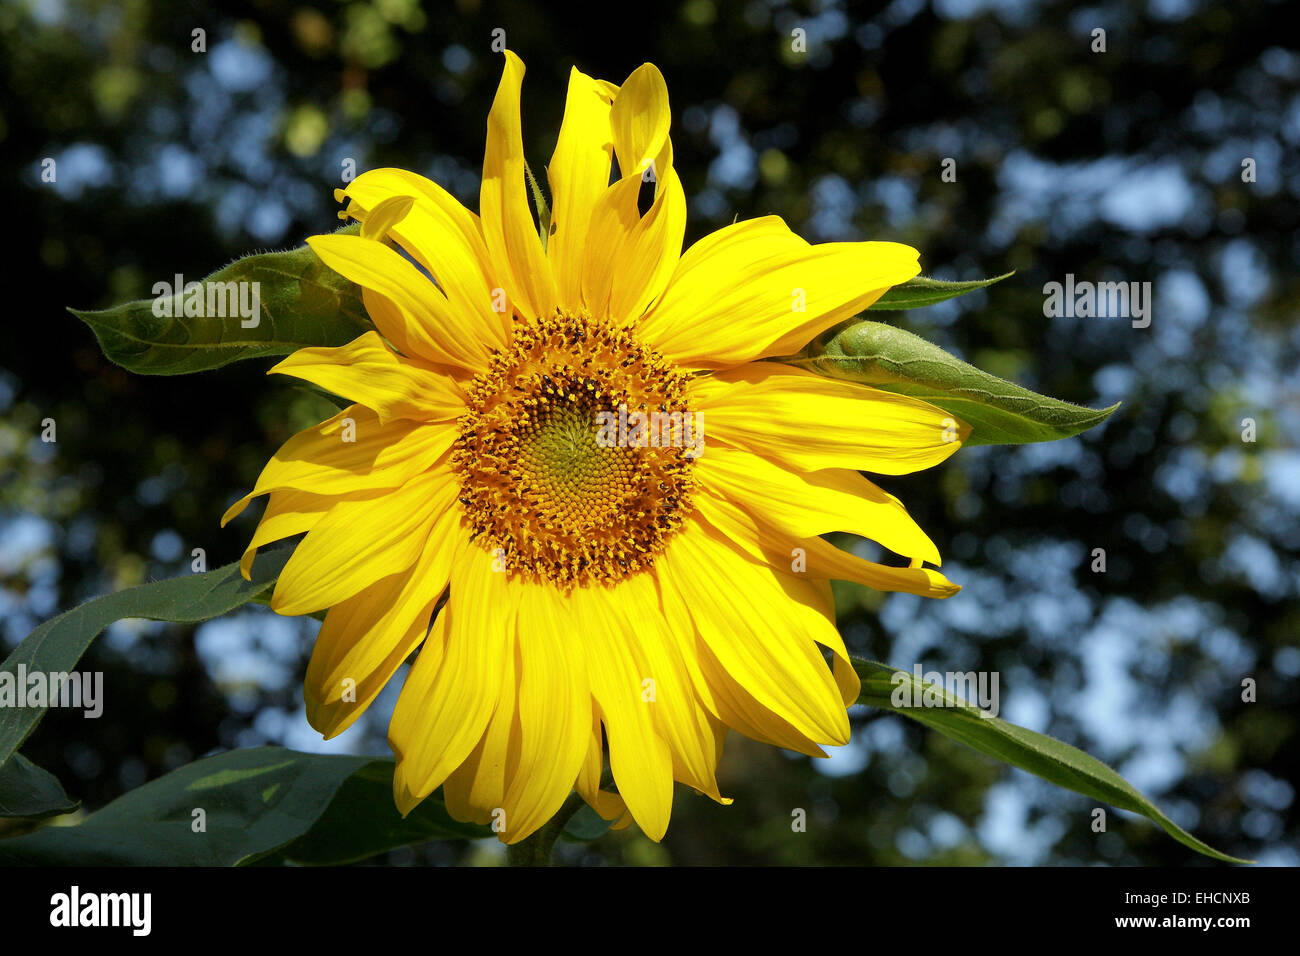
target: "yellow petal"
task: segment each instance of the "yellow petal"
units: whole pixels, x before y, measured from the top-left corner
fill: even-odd
[[[408,571],[423,551],[434,522],[453,504],[460,485],[449,469],[440,468],[417,477],[389,493],[369,499],[341,501],[306,535],[282,570],[271,599],[271,607],[279,613],[289,615],[307,613],[340,603],[369,585],[392,574]]]
[[[496,704],[486,728],[477,744],[463,763],[449,774],[443,785],[443,797],[449,813],[457,820],[493,825],[500,837],[507,839],[516,813],[507,805],[506,788],[515,779],[520,756],[517,711],[519,680],[515,653],[503,657],[499,688],[496,692]]]
[[[672,150],[669,132],[671,115],[666,83],[660,71],[653,64],[645,63],[633,72],[614,97],[611,115],[613,137],[621,178],[632,176],[640,177],[645,169],[653,164],[654,176],[661,185],[671,169]]]
[[[611,295],[615,283],[623,270],[630,266],[620,252],[628,236],[639,226],[641,217],[636,203],[641,186],[640,177],[634,175],[614,183],[604,191],[593,206],[584,258],[581,265],[581,296],[583,305],[592,315],[604,317],[609,313]]]
[[[280,447],[261,473],[252,491],[229,508],[221,520],[222,527],[244,510],[252,498],[278,490],[297,490],[330,497],[366,497],[383,490],[391,489],[428,470],[452,446],[457,430],[449,424],[427,424],[403,420],[381,424],[375,411],[353,404],[319,425],[296,434]]]
[[[605,820],[611,820],[623,815],[626,810],[626,803],[617,794],[600,789],[604,764],[603,747],[604,738],[599,711],[594,709],[592,717],[593,728],[587,739],[588,750],[574,790]]]
[[[815,757],[826,757],[825,752],[815,743],[761,704],[722,668],[704,640],[699,636],[687,600],[673,582],[671,567],[661,563],[656,574],[658,590],[667,632],[675,641],[697,697],[705,709],[714,739],[714,767],[719,762],[727,728],[733,728],[752,739]],[[721,802],[728,803],[731,799],[723,798]]]
[[[657,197],[649,210],[629,233],[619,251],[625,267],[612,285],[608,314],[615,319],[635,320],[643,315],[663,293],[680,259],[685,234],[687,214],[685,194],[676,170],[670,167],[662,180]]]
[[[371,318],[380,332],[403,354],[438,364],[452,365],[476,372],[486,367],[490,345],[484,334],[485,327],[456,314],[444,293],[412,263],[384,243],[360,236],[337,233],[310,237],[307,242],[328,267],[387,301],[384,308],[374,309],[367,303]]]
[[[556,147],[547,171],[552,193],[551,228],[547,251],[555,277],[560,304],[567,309],[576,310],[582,307],[581,280],[589,226],[594,206],[609,184],[613,144],[610,120],[610,96],[599,82],[573,68],[570,75],[564,115]]]
[[[653,682],[642,693],[643,702],[651,690],[649,704],[656,733],[668,744],[672,753],[675,778],[721,802],[730,802],[720,795],[716,780],[717,740],[709,713],[697,696],[682,646],[667,619],[660,613],[634,613],[627,616],[627,635],[647,678]],[[652,575],[642,574],[627,580],[619,590],[629,608],[657,609],[661,602]]]
[[[832,674],[815,645],[842,643],[833,626],[816,609],[790,597],[777,581],[696,522],[677,534],[660,560],[661,574],[681,596],[710,655],[701,655],[702,662],[716,663],[728,678],[754,698],[761,706],[809,740],[821,744],[842,744],[848,742],[848,719]],[[727,687],[715,677],[714,694]]]
[[[962,589],[936,570],[919,567],[894,567],[868,561],[840,548],[820,537],[796,537],[784,531],[761,510],[747,511],[722,497],[706,492],[694,498],[702,518],[724,534],[756,563],[777,568],[786,567],[813,578],[853,581],[883,592],[905,592],[933,598],[948,598]]]
[[[450,598],[438,619],[446,618],[444,648],[429,666],[422,666],[424,655],[429,653],[428,641],[411,671],[397,703],[389,729],[389,740],[398,762],[395,792],[417,802],[437,788],[455,768],[463,763],[478,744],[501,698],[502,677],[515,650],[515,592],[506,585],[505,576],[492,570],[492,558],[481,546],[466,542],[453,563]]]
[[[439,672],[446,651],[449,616],[445,607],[435,618],[426,639],[407,675],[389,726],[389,742],[396,758],[394,781],[394,795],[398,811],[405,818],[429,793],[415,794],[411,777],[412,764],[402,760],[402,753],[394,741],[399,711],[403,716],[403,723],[399,733],[410,740],[417,731],[418,706]],[[456,557],[463,555],[464,545],[463,539],[456,546]],[[464,822],[469,817],[457,816]],[[405,710],[402,699],[406,699]]]
[[[648,676],[643,662],[639,660],[627,635],[635,633],[632,626],[620,611],[619,588],[599,591],[579,587],[570,595],[576,634],[583,639],[591,688],[603,720],[609,747],[611,769],[619,792],[642,831],[652,840],[661,840],[670,819],[673,794],[672,754],[666,742],[655,732],[652,712],[642,698],[644,681]]]
[[[334,348],[316,347],[299,349],[269,371],[303,379],[376,411],[382,425],[395,418],[429,422],[456,419],[465,411],[464,392],[446,370],[416,359],[399,356],[387,347],[377,332],[371,330],[346,345]]]
[[[916,249],[892,242],[831,243],[810,245],[792,233],[778,217],[766,217],[728,225],[699,241],[683,255],[662,298],[641,324],[641,333],[652,346],[672,360],[693,367],[715,368],[796,352],[819,332],[869,306],[887,289],[919,274]]]
[[[829,581],[802,574],[786,574],[781,566],[762,566],[760,570],[771,578],[776,587],[780,588],[789,598],[817,611],[830,627],[817,627],[813,636],[817,642],[832,653],[832,677],[846,708],[855,703],[860,693],[861,685],[842,637],[837,630],[833,594]]]
[[[744,506],[748,511],[765,513],[781,529],[794,537],[809,538],[833,531],[848,531],[876,541],[893,552],[936,565],[942,563],[937,548],[897,499],[852,470],[829,469],[807,474],[782,468],[760,456],[711,441],[696,467],[701,482],[714,492]]]
[[[700,639],[697,653],[702,677],[709,685],[713,707],[721,722],[753,740],[814,757],[823,758],[828,755],[817,743],[763,704],[728,672],[705,642]]]
[[[394,239],[432,275],[446,295],[454,312],[463,318],[468,330],[500,348],[508,342],[509,316],[493,309],[492,289],[494,272],[478,216],[471,212],[439,185],[416,173],[394,168],[383,168],[362,173],[342,193],[350,215],[367,221],[383,203],[399,196],[412,200],[406,215],[388,225],[385,232]]]
[[[836,653],[832,662],[834,679],[840,691],[842,700],[847,708],[855,703],[861,694],[861,680],[847,656]]]
[[[662,294],[676,267],[681,251],[686,221],[685,197],[677,173],[670,168],[658,195],[643,217],[638,211],[637,198],[641,185],[640,178],[634,175],[610,186],[598,202],[593,212],[582,287],[584,303],[591,313],[619,320],[635,320]]]
[[[697,378],[692,387],[695,409],[701,413],[709,434],[745,450],[803,471],[842,467],[898,476],[934,466],[954,453],[971,430],[942,409],[923,401],[850,382],[829,379],[794,367],[772,362],[758,362]]]
[[[407,657],[426,638],[433,610],[446,585],[455,548],[457,512],[449,507],[435,523],[419,559],[409,571],[395,573],[363,589],[360,593],[330,608],[316,639],[303,686],[308,722],[327,739],[342,733],[361,715]]]
[[[503,283],[511,305],[529,317],[551,314],[558,304],[555,283],[529,206],[520,118],[520,95],[525,66],[514,53],[507,49],[502,77],[489,116],[480,198],[480,216],[485,239],[497,275]]]
[[[519,762],[505,799],[507,842],[514,843],[535,831],[555,814],[573,788],[587,754],[591,733],[592,705],[583,644],[571,638],[571,622],[564,597],[548,585],[524,585],[521,594],[518,623],[518,652],[520,675],[518,694]]]
[[[385,239],[396,225],[409,214],[414,205],[415,200],[413,196],[405,195],[394,195],[380,201],[362,220],[359,233],[362,237],[381,241]]]
[[[650,63],[638,68],[615,95],[610,118],[621,178],[602,192],[593,208],[582,282],[583,302],[591,313],[623,321],[637,319],[662,295],[680,259],[686,220],[686,201],[680,180],[672,165],[672,148],[669,136],[670,114],[666,85],[660,72]],[[655,183],[654,201],[642,217],[637,201],[642,191],[643,177]]]
[[[251,570],[257,551],[266,544],[309,531],[318,523],[336,502],[337,498],[290,490],[271,491],[266,507],[253,536],[240,561],[241,575],[250,580]]]

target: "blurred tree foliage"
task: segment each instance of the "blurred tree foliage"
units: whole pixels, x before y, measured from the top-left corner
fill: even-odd
[[[675,1],[652,8],[394,0],[200,2],[28,0],[0,6],[0,160],[11,232],[4,260],[7,317],[0,329],[0,634],[10,647],[43,618],[99,592],[188,571],[196,547],[212,567],[238,556],[254,518],[220,531],[216,520],[286,436],[330,412],[325,402],[248,364],[192,377],[138,379],[108,364],[65,306],[95,308],[139,296],[178,271],[193,279],[254,248],[285,247],[333,227],[342,170],[395,164],[430,174],[475,208],[486,116],[499,74],[493,29],[526,61],[524,140],[535,169],[553,149],[569,67],[618,81],[646,59],[663,69],[673,98],[675,158],[692,203],[688,242],[735,218],[776,213],[811,240],[890,238],[917,246],[927,273],[961,279],[1020,270],[991,290],[895,319],[988,370],[1073,402],[1125,405],[1103,429],[1051,446],[973,448],[933,472],[889,482],[949,558],[944,570],[967,589],[944,604],[840,590],[841,624],[856,651],[906,667],[1000,672],[1003,716],[1070,741],[1112,763],[1205,841],[1238,856],[1298,864],[1296,707],[1300,684],[1300,486],[1296,227],[1300,212],[1300,56],[1279,46],[1282,3],[899,0],[889,4]],[[1090,802],[1006,769],[892,716],[861,715],[853,744],[824,767],[732,736],[721,776],[730,809],[679,790],[674,823],[662,847],[629,833],[561,849],[567,860],[597,863],[1204,863],[1150,825],[1111,814],[1107,833],[1093,833]],[[260,611],[198,628],[119,624],[83,663],[104,672],[109,703],[97,722],[54,711],[24,750],[91,807],[212,749],[267,741],[381,753],[392,687],[358,728],[324,746],[303,721],[300,684],[315,622],[286,622]],[[1154,283],[1151,328],[1116,317],[1045,319],[1042,285],[1066,278]],[[496,847],[433,845],[390,853],[391,863],[499,860]],[[1242,702],[1242,679],[1256,681],[1258,701]],[[791,830],[795,809],[807,810],[807,832]],[[41,181],[44,159],[55,159],[56,182]],[[1257,441],[1242,441],[1245,418],[1257,423]],[[58,442],[38,438],[52,417]]]

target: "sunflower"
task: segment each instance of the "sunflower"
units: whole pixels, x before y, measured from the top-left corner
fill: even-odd
[[[494,824],[504,842],[518,842],[547,822],[574,789],[601,815],[660,840],[668,825],[676,780],[724,804],[715,773],[727,730],[811,756],[845,742],[859,685],[835,622],[829,579],[941,598],[958,590],[936,570],[940,553],[899,502],[860,473],[904,475],[951,456],[968,430],[931,404],[775,362],[919,272],[916,250],[893,242],[806,243],[775,216],[732,223],[682,251],[687,203],[673,160],[666,82],[653,64],[642,65],[619,87],[572,70],[558,142],[547,171],[553,202],[547,227],[540,230],[530,208],[519,115],[523,63],[509,51],[489,118],[478,216],[429,179],[395,168],[365,172],[337,194],[359,229],[308,240],[325,265],[358,284],[375,328],[341,348],[301,348],[271,370],[309,381],[355,404],[285,442],[223,524],[263,494],[269,502],[242,562],[246,575],[258,547],[305,532],[275,585],[271,607],[287,616],[327,610],[305,678],[307,717],[327,739],[348,728],[417,649],[390,722],[396,806],[406,815],[438,787],[456,819]],[[832,531],[864,536],[905,559],[902,567],[870,562],[821,538]]]

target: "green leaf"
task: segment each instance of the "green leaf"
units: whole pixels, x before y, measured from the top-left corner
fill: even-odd
[[[232,751],[198,760],[125,794],[75,826],[48,828],[0,842],[0,865],[193,865],[226,866],[279,861],[296,855],[311,863],[363,858],[391,847],[398,836],[422,841],[432,836],[490,835],[486,828],[473,828],[448,821],[436,795],[426,799],[420,821],[397,833],[374,821],[397,815],[392,803],[392,761],[359,756],[304,754],[274,746]],[[327,843],[335,839],[342,841],[336,854],[330,854]]]
[[[361,860],[394,848],[435,839],[475,839],[494,836],[489,827],[456,821],[450,817],[438,794],[426,799],[404,819],[397,811],[393,796],[393,760],[375,760],[360,769],[344,782],[325,811],[307,833],[285,848],[283,858],[296,863],[311,865],[336,865]]]
[[[283,355],[308,346],[342,346],[372,328],[358,286],[328,268],[306,244],[294,250],[245,256],[204,279],[204,307],[213,283],[259,283],[260,307],[256,327],[244,328],[239,314],[190,317],[154,315],[155,298],[133,301],[102,311],[70,311],[91,327],[108,359],[139,374],[175,375],[214,369],[239,360]],[[213,311],[235,311],[225,302],[215,309],[222,296],[213,292]],[[170,303],[175,314],[178,301],[173,298]],[[355,224],[340,231],[357,231]],[[164,280],[174,284],[172,275]]]
[[[583,804],[566,823],[561,834],[566,840],[574,842],[587,842],[595,840],[603,836],[610,831],[615,821],[614,819],[606,820],[588,805]]]
[[[973,431],[964,444],[1017,444],[1069,438],[1102,422],[1119,407],[1119,403],[1104,409],[1090,409],[1041,395],[999,378],[962,361],[916,335],[880,322],[857,321],[821,336],[800,355],[783,361],[827,376],[854,381],[928,401],[970,425]]]
[[[898,712],[984,754],[1027,771],[1057,785],[1152,819],[1179,842],[1209,857],[1226,862],[1250,863],[1221,853],[1181,829],[1113,769],[1079,749],[1048,736],[982,714],[979,709],[942,690],[943,705],[919,706],[925,685],[916,681],[913,674],[883,664],[855,658],[852,662],[863,684],[857,703]],[[895,704],[895,694],[908,704]]]
[[[16,685],[20,664],[29,676],[32,672],[63,673],[71,671],[97,635],[117,619],[136,618],[175,622],[198,622],[222,615],[253,600],[269,589],[293,549],[280,547],[259,552],[251,572],[252,582],[243,580],[236,562],[208,572],[145,584],[97,598],[41,624],[0,664],[0,674],[9,673]],[[0,707],[0,766],[2,768],[44,716],[44,707]]]
[[[58,779],[23,756],[19,754],[0,766],[0,818],[39,818],[71,812],[77,808],[78,802],[68,796]]]
[[[1013,275],[1015,271],[987,279],[968,281],[946,281],[919,276],[888,290],[883,296],[870,306],[868,310],[905,310],[923,307],[987,287]]]

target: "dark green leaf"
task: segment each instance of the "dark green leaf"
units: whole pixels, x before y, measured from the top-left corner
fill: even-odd
[[[58,779],[18,753],[0,767],[0,818],[12,818],[16,817],[39,818],[71,812],[77,808],[78,803],[67,795]]]
[[[0,865],[236,865],[296,858],[306,862],[336,862],[362,858],[403,843],[439,837],[490,835],[486,828],[468,827],[449,820],[434,794],[404,823],[393,824],[392,761],[366,757],[305,754],[273,746],[227,752],[196,761],[132,791],[71,827],[52,827],[0,842]]]
[[[858,703],[898,712],[999,761],[1008,763],[1057,785],[1141,815],[1156,822],[1175,839],[1198,852],[1218,860],[1236,863],[1250,863],[1218,852],[1180,828],[1114,770],[1083,751],[1051,737],[981,714],[981,710],[942,691],[943,706],[919,706],[925,685],[917,682],[913,674],[876,662],[854,659],[854,666],[863,683]]]
[[[198,622],[222,615],[253,600],[270,588],[292,550],[288,548],[274,548],[258,553],[251,572],[252,582],[243,580],[236,562],[208,572],[150,583],[99,597],[41,624],[0,664],[0,673],[8,672],[16,683],[20,664],[26,673],[41,672],[48,674],[70,672],[100,631],[119,619],[134,618],[176,622]],[[45,707],[0,707],[0,767],[6,763],[43,717]]]
[[[850,380],[928,401],[970,425],[973,430],[965,445],[1016,444],[1068,438],[1103,422],[1120,404],[1099,410],[1078,406],[1029,391],[964,362],[912,333],[875,321],[857,321],[820,338],[798,356],[784,361],[831,377]]]
[[[245,257],[203,279],[205,305],[211,283],[260,283],[260,310],[255,328],[243,328],[240,315],[172,316],[155,316],[153,298],[130,302],[102,311],[68,310],[90,326],[107,358],[131,371],[143,374],[173,375],[211,370],[239,360],[283,355],[308,346],[342,346],[372,328],[357,285],[326,267],[306,244],[292,251],[258,254]],[[214,307],[223,297],[213,290]],[[213,312],[233,310],[225,303]],[[171,299],[173,314],[178,300]],[[357,231],[355,225],[342,231]],[[170,275],[162,281],[175,282]]]
[[[474,839],[494,836],[489,827],[452,820],[437,793],[425,800],[404,819],[397,811],[393,796],[393,760],[375,760],[355,773],[344,782],[324,813],[309,831],[285,849],[283,855],[290,862],[312,865],[342,864],[364,859],[397,847],[437,839]]]
[[[196,761],[127,793],[73,827],[49,827],[31,834],[0,842],[0,864],[81,865],[230,865],[251,862],[286,845],[306,832],[326,808],[343,780],[371,761],[363,757],[316,757],[273,747],[233,751]]]
[[[946,281],[919,276],[890,289],[868,309],[870,310],[905,310],[923,307],[987,287],[1011,276],[1013,271],[1002,275],[982,280],[962,281]]]

